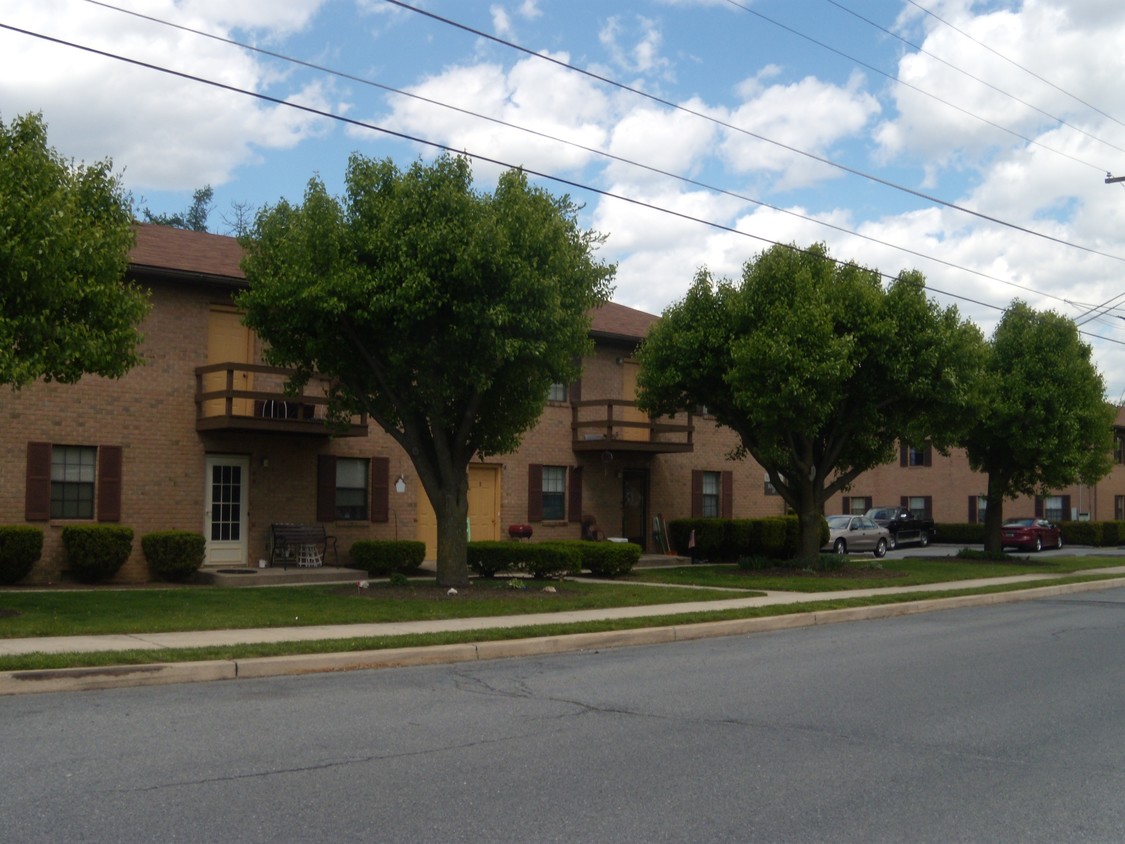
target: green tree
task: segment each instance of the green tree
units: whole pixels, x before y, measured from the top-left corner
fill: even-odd
[[[742,445],[735,457],[750,455],[764,468],[777,491],[800,518],[800,556],[811,557],[818,553],[824,503],[832,494],[847,489],[859,474],[892,458],[896,441],[930,442],[941,451],[952,442],[969,401],[983,350],[982,336],[972,324],[962,321],[955,308],[940,310],[925,294],[924,278],[917,271],[904,272],[885,289],[876,271],[832,260],[824,246],[818,244],[806,249],[776,245],[745,265],[741,285],[716,281],[703,269],[684,299],[668,308],[640,348],[639,403],[652,414],[664,414],[706,406],[719,423],[735,431]]]
[[[153,213],[147,206],[141,209],[144,220],[148,223],[199,232],[208,232],[208,220],[213,204],[213,190],[210,185],[206,185],[194,191],[192,205],[182,213],[162,214]]]
[[[512,451],[542,413],[550,384],[577,378],[580,356],[589,348],[589,309],[607,301],[614,268],[594,261],[593,254],[603,237],[578,228],[574,203],[529,186],[522,172],[506,171],[491,195],[474,191],[468,161],[448,156],[401,171],[389,160],[375,161],[354,154],[348,164],[345,199],[332,198],[318,179],[311,180],[300,207],[284,202],[260,212],[246,241],[248,290],[239,298],[248,322],[269,344],[269,361],[297,370],[297,384],[314,370],[337,379],[329,408],[337,419],[364,410],[399,443],[413,463],[438,520],[438,581],[445,586],[466,584],[467,467],[470,459]]]
[[[47,129],[41,115],[31,114],[15,118],[9,126],[0,121],[0,382],[19,388],[41,377],[49,381],[74,382],[87,372],[117,378],[140,361],[138,324],[148,310],[145,294],[124,279],[134,237],[130,204],[107,160],[91,165],[74,165],[47,146]]]
[[[1106,400],[1103,380],[1091,360],[1091,348],[1081,341],[1074,322],[1051,311],[1038,312],[1017,299],[1005,312],[989,343],[974,421],[959,442],[966,450],[972,469],[988,474],[985,522],[985,550],[999,553],[1004,499],[1056,489],[1078,482],[1092,484],[1110,471],[1115,410]]]

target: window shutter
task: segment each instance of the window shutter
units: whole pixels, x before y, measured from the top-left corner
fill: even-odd
[[[923,464],[926,467],[931,467],[933,459],[933,450],[931,444],[927,444],[924,451]]]
[[[909,496],[901,496],[900,499],[900,505],[901,507],[909,509]]]
[[[1061,496],[1062,502],[1062,515],[1061,520],[1071,520],[1071,498],[1068,494],[1063,496]]]
[[[370,521],[375,522],[389,522],[389,458],[383,457],[373,457],[371,461],[371,490]]]
[[[1044,503],[1042,497],[1036,496],[1034,500],[1035,518],[1043,518]]]
[[[320,522],[332,522],[336,520],[336,456],[328,454],[318,454],[316,490],[317,488],[316,519]]]
[[[906,467],[908,463],[908,447],[906,443],[900,440],[900,467]]]
[[[50,509],[51,487],[50,482],[51,460],[51,443],[28,442],[27,448],[25,503],[25,521],[48,521],[50,517]]]
[[[851,499],[847,495],[842,498],[842,506],[841,513],[845,515],[850,514],[850,507]]]
[[[733,516],[733,471],[723,471],[721,475],[721,498],[720,505],[722,518],[730,520]]]
[[[122,476],[122,448],[118,446],[98,446],[97,486],[97,521],[102,522],[119,522],[121,518]]]
[[[978,500],[978,496],[968,496],[968,523],[973,524],[977,523],[978,513],[978,509],[977,504]]]
[[[580,523],[582,516],[582,466],[575,466],[570,469],[568,484],[568,500],[569,522],[574,523]]]
[[[581,380],[579,379],[571,383],[568,390],[568,397],[571,403],[575,403],[581,401]]]
[[[933,502],[932,496],[924,496],[924,518],[933,518],[932,500]]]
[[[691,477],[691,514],[693,518],[700,518],[702,515],[703,503],[702,505],[703,493],[703,472],[700,470],[693,470]]]
[[[543,518],[542,495],[542,473],[543,468],[541,464],[528,464],[528,498],[527,517],[529,522],[541,522]]]

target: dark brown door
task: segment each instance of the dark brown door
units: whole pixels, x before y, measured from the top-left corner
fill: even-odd
[[[642,549],[647,549],[648,495],[649,472],[644,469],[624,469],[622,475],[622,534],[630,542],[640,545]]]

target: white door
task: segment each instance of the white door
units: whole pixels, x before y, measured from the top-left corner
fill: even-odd
[[[204,532],[207,539],[205,565],[245,565],[247,560],[248,490],[249,458],[238,456],[225,456],[212,455],[206,457],[205,521]]]

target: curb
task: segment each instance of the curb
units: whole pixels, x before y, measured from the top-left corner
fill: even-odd
[[[668,643],[767,632],[830,624],[897,617],[944,610],[1018,602],[1125,586],[1125,577],[1103,580],[1032,588],[1016,591],[910,601],[901,603],[647,628],[485,642],[321,654],[295,655],[187,663],[158,663],[141,665],[0,672],[0,695],[83,691],[223,680],[248,679],[346,671],[369,670],[478,661]]]

